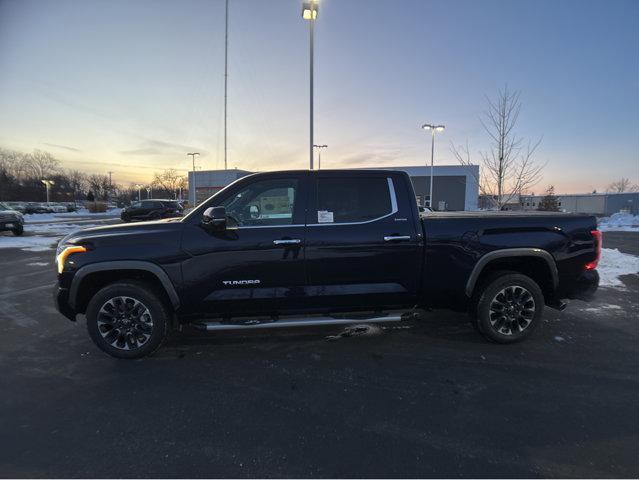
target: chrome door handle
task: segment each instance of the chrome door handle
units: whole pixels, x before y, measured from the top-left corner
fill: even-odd
[[[411,239],[411,237],[409,236],[384,236],[384,241],[388,242],[395,241],[406,241]]]
[[[274,240],[273,243],[275,245],[287,245],[300,244],[302,240],[298,239],[282,239],[278,240]]]

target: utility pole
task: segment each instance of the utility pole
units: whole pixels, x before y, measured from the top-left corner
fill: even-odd
[[[225,13],[225,55],[224,78],[224,169],[227,170],[227,103],[228,81],[228,30],[229,8],[229,0],[226,0],[225,4],[226,8]]]
[[[197,206],[196,205],[196,177],[195,160],[195,156],[200,154],[201,153],[195,152],[192,153],[187,153],[187,156],[191,156],[192,158],[192,164],[193,196],[193,207]]]
[[[112,175],[115,172],[111,171],[108,171],[109,177],[109,195],[113,195]]]

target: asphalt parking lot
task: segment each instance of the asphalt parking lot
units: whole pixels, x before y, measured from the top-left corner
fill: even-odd
[[[624,277],[625,289],[600,289],[595,303],[573,302],[564,313],[547,310],[544,324],[528,342],[507,346],[488,344],[475,333],[463,315],[442,311],[425,312],[419,320],[367,330],[351,336],[343,328],[204,334],[189,332],[174,337],[152,357],[137,361],[118,361],[103,355],[89,340],[83,320],[72,324],[54,310],[50,291],[54,282],[53,253],[0,249],[0,477],[357,477],[639,477],[639,279],[635,276]],[[606,246],[639,255],[639,233],[608,233],[603,240]]]

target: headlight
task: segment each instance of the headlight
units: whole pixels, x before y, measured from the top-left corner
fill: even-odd
[[[64,264],[68,256],[74,253],[83,253],[87,251],[86,247],[82,246],[73,245],[64,247],[57,255],[56,260],[57,270],[60,275],[64,269]]]

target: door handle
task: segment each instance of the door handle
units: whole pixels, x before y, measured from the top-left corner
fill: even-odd
[[[300,244],[302,240],[298,239],[282,239],[278,240],[274,240],[273,243],[275,245],[291,245]]]
[[[400,236],[395,235],[391,236],[384,236],[384,241],[388,242],[395,241],[407,241],[411,239],[411,237],[409,236]]]

